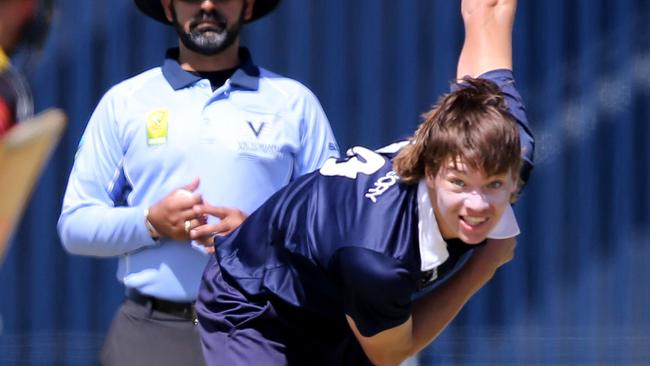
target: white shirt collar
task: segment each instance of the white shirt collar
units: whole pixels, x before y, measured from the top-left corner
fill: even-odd
[[[425,179],[422,179],[418,185],[417,197],[419,218],[418,219],[418,234],[421,259],[421,271],[427,271],[437,267],[445,261],[449,256],[446,243],[442,237],[432,208]],[[488,233],[488,238],[497,239],[501,239],[513,237],[520,234],[520,230],[511,206],[508,204],[500,220],[494,228]]]

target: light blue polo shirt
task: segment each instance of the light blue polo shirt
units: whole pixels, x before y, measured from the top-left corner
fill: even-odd
[[[121,282],[146,294],[173,301],[188,301],[196,298],[202,272],[208,259],[202,247],[191,243],[163,238],[158,242],[152,241],[144,224],[143,211],[176,189],[188,184],[196,177],[200,178],[199,193],[211,205],[236,207],[250,214],[273,193],[295,178],[318,168],[331,156],[338,157],[338,148],[328,121],[316,97],[299,82],[270,72],[254,65],[247,50],[240,51],[242,65],[223,86],[213,92],[209,81],[182,70],[174,57],[175,50],[170,50],[162,67],[154,68],[116,85],[103,96],[88,122],[69,180],[58,225],[59,234],[66,250],[73,254],[101,257],[119,256],[117,276]]]

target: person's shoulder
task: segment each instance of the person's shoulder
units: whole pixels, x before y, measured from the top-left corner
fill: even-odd
[[[161,67],[155,67],[130,77],[121,81],[109,88],[106,95],[115,97],[120,96],[129,97],[135,93],[144,90],[148,92],[153,92],[153,89],[160,87],[152,84],[157,84],[164,80]]]
[[[414,142],[408,139],[402,139],[404,140],[399,140],[375,150],[375,152],[384,156],[390,160],[394,159],[400,152],[404,147]]]
[[[301,82],[292,78],[278,74],[263,68],[259,66],[260,76],[260,83],[264,86],[271,88],[285,97],[290,99],[293,98],[299,99],[310,98],[316,99],[315,94],[305,85]]]
[[[376,150],[361,146],[350,147],[341,158],[327,160],[319,170],[320,174],[336,181],[336,184],[326,184],[323,189],[335,197],[345,195],[349,196],[351,200],[345,203],[352,205],[370,205],[374,207],[380,200],[384,203],[369,211],[379,215],[379,210],[389,210],[394,213],[395,205],[402,205],[401,200],[408,200],[408,189],[404,186],[398,184],[400,180],[398,174],[394,171],[392,161],[402,148],[410,142],[406,140],[388,145]]]
[[[514,82],[514,76],[512,70],[508,69],[496,69],[490,70],[485,72],[478,76],[479,79],[487,80],[493,82],[502,89],[505,87],[511,86]]]

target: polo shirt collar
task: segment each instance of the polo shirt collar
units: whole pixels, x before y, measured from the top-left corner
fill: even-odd
[[[419,181],[417,192],[418,214],[418,231],[419,245],[421,260],[421,271],[426,271],[434,269],[448,259],[449,255],[447,248],[447,244],[442,237],[438,227],[434,212],[431,204],[425,179]]]
[[[201,77],[183,69],[178,62],[179,52],[179,48],[171,48],[167,50],[164,62],[162,66],[162,72],[166,80],[175,91],[189,86],[201,80]],[[240,48],[239,55],[241,63],[239,67],[231,77],[230,82],[231,85],[247,89],[254,90],[258,90],[260,72],[259,67],[253,63],[250,53],[246,48]]]
[[[239,52],[239,56],[241,63],[239,67],[230,79],[231,85],[235,85],[246,89],[257,90],[259,85],[260,70],[258,66],[254,64],[253,60],[247,48],[240,48]]]

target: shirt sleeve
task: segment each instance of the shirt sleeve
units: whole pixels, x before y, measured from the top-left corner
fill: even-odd
[[[344,290],[344,312],[353,319],[360,333],[367,338],[380,332],[400,325],[407,321],[411,315],[411,296],[416,290],[416,282],[398,260],[368,249],[352,247],[341,249],[339,257]]]
[[[329,122],[316,96],[307,89],[305,89],[305,94],[302,102],[303,116],[300,126],[300,150],[297,155],[293,178],[300,176],[318,169],[323,165],[325,161],[331,157],[339,158],[339,148],[333,133]]]
[[[58,223],[58,231],[62,242],[66,250],[73,254],[104,257],[121,255],[145,246],[154,245],[155,241],[150,237],[144,224],[144,207],[127,207],[124,198],[130,189],[122,165],[124,153],[119,138],[117,108],[118,100],[110,90],[101,100],[90,119],[81,140],[64,197],[62,210]]]

